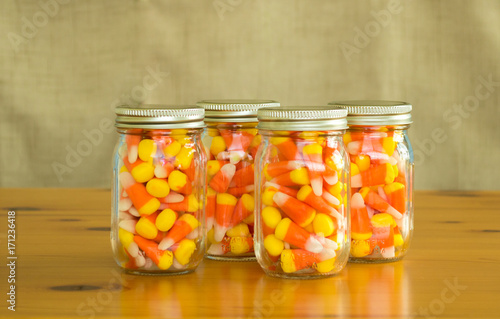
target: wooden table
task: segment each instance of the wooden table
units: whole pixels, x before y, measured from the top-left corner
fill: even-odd
[[[122,273],[113,259],[109,241],[110,211],[110,191],[101,189],[0,189],[0,204],[2,215],[0,226],[2,263],[7,263],[7,211],[15,210],[16,240],[16,313],[7,310],[8,303],[4,301],[0,311],[1,317],[52,317],[59,316],[77,318],[110,317],[151,318],[168,317],[363,317],[407,317],[500,318],[500,192],[443,192],[421,191],[416,193],[415,235],[409,254],[400,262],[374,265],[350,264],[336,277],[317,280],[283,280],[267,277],[255,262],[220,262],[205,260],[194,273],[181,276],[135,276]],[[2,267],[0,275],[2,298],[7,298],[9,267]]]

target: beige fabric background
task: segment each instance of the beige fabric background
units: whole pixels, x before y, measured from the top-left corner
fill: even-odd
[[[116,134],[110,126],[114,117],[112,107],[122,102],[191,103],[208,98],[274,98],[284,105],[313,105],[341,99],[391,99],[410,101],[414,106],[414,124],[410,131],[416,154],[416,187],[420,189],[499,189],[500,165],[500,0],[450,1],[426,0],[403,1],[251,0],[167,1],[97,0],[81,1],[59,0],[23,1],[6,0],[0,3],[0,187],[109,187],[110,165]]]

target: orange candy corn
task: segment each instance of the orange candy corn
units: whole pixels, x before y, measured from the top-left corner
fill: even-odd
[[[300,161],[278,161],[280,162],[271,163],[267,164],[264,169],[264,173],[267,179],[270,180],[275,177],[300,168],[304,166],[304,164]]]
[[[314,253],[318,253],[322,251],[323,247],[321,243],[311,234],[302,228],[300,227],[289,218],[285,218],[280,221],[275,230],[275,237],[290,244]]]
[[[223,238],[227,231],[231,226],[231,222],[233,213],[238,200],[237,198],[229,194],[225,193],[218,193],[216,199],[216,214],[215,212],[216,220],[214,232],[214,237],[216,242],[220,242]]]
[[[250,185],[253,185],[254,181],[254,165],[252,164],[236,171],[232,179],[232,181],[230,185],[232,187],[242,187]]]
[[[241,222],[246,218],[251,215],[254,211],[255,204],[254,203],[254,199],[251,195],[247,194],[243,194],[239,200],[238,201],[234,209],[232,216],[230,225],[233,227],[240,223]]]
[[[160,246],[156,242],[143,238],[139,236],[134,236],[134,240],[141,249],[145,252],[146,256],[150,258],[160,269],[164,270],[169,269],[173,262],[173,252],[166,250],[162,250],[158,248]]]
[[[125,137],[125,141],[127,145],[127,158],[130,163],[135,163],[138,157],[138,146],[142,138],[140,135],[128,134]],[[141,129],[140,131],[139,129],[137,133],[140,133]]]
[[[253,184],[251,185],[249,185],[241,187],[228,188],[227,193],[228,193],[236,197],[240,197],[244,194],[250,193],[254,191],[255,187]]]
[[[372,235],[372,231],[370,225],[370,219],[364,203],[363,197],[359,193],[355,193],[352,197],[351,202],[351,237],[356,240],[364,240],[369,239]]]
[[[386,163],[386,164],[377,165],[367,170],[351,176],[351,187],[355,188],[358,187],[369,186],[373,186],[385,184],[389,184],[393,182],[395,177],[393,168],[390,164]]]
[[[169,175],[174,169],[174,165],[171,163],[167,161],[163,161],[162,163],[157,163],[159,164],[155,165],[154,174],[157,178],[167,178]]]
[[[282,186],[292,186],[305,185],[310,184],[309,175],[307,168],[303,167],[298,169],[297,169],[278,176],[272,179],[271,182],[274,183],[278,184]]]
[[[295,144],[292,138],[286,137],[272,137],[270,140],[271,144],[275,145],[283,156],[287,159],[290,160],[302,159]]]
[[[274,183],[270,182],[266,182],[264,185],[265,188],[270,187],[288,195],[293,197],[297,197],[297,195],[298,191],[295,189],[287,187]]]
[[[254,139],[254,135],[244,131],[243,131],[220,130],[220,133],[224,140],[228,151],[244,151],[246,152],[251,144],[252,140]]]
[[[325,166],[323,161],[322,153],[323,149],[318,143],[315,143],[304,146],[302,150],[305,163],[307,167],[311,186],[314,192],[317,196],[321,196],[323,189],[323,178],[322,174],[325,170]]]
[[[137,183],[130,173],[126,172],[123,172],[119,174],[120,183],[126,191],[129,197],[132,201],[135,207],[141,215],[149,215],[155,212],[160,206],[160,201],[148,193],[145,186],[141,183]]]
[[[222,166],[212,179],[209,184],[216,192],[221,193],[225,193],[227,190],[235,174],[236,170],[236,168],[234,164],[227,164],[223,166]]]
[[[311,252],[306,250],[298,249],[284,249],[281,254],[281,262],[280,262],[282,270],[286,273],[292,273],[304,269],[308,268],[312,268],[314,264],[318,262],[317,254]]]
[[[402,214],[404,214],[406,210],[406,192],[404,184],[397,182],[395,182],[384,186],[384,191],[387,197],[389,202],[396,210]]]
[[[309,205],[315,209],[319,212],[329,215],[336,218],[340,224],[343,219],[342,215],[334,208],[328,204],[326,200],[322,197],[315,195],[311,186],[305,184],[299,191],[297,195],[297,199]]]
[[[402,218],[402,214],[395,209],[395,208],[388,204],[386,200],[385,200],[380,196],[376,193],[371,190],[367,187],[363,187],[359,192],[363,198],[365,203],[372,208],[381,212],[391,214],[394,218],[398,219]]]
[[[192,194],[188,196],[185,196],[183,200],[180,202],[171,202],[164,204],[161,205],[160,208],[163,209],[169,208],[175,211],[180,212],[188,212],[193,213],[197,211],[199,207],[199,204],[197,198]]]
[[[189,214],[184,214],[177,219],[173,226],[168,232],[164,239],[162,240],[158,246],[159,249],[164,250],[168,249],[174,244],[178,242],[185,237],[195,229],[199,226],[199,222],[193,215]]]
[[[316,214],[315,209],[299,200],[284,193],[280,192],[276,192],[273,197],[273,201],[277,204],[282,211],[295,222],[302,227],[309,225],[313,220]]]

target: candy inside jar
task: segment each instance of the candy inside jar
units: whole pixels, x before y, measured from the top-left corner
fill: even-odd
[[[348,203],[349,182],[348,178],[349,164],[342,140],[342,135],[347,126],[346,111],[319,107],[309,108],[286,107],[263,109],[259,111],[259,131],[262,135],[262,143],[257,154],[255,165],[257,172],[256,177],[257,217],[255,241],[258,262],[268,275],[287,278],[310,278],[330,276],[339,272],[346,264],[349,250],[348,233],[349,228]]]
[[[344,102],[334,102],[329,104],[346,108],[349,113],[348,118],[349,130],[344,136],[344,141],[351,160],[351,242],[350,260],[358,262],[384,262],[398,260],[405,255],[409,247],[413,230],[413,206],[412,202],[413,182],[413,155],[407,132],[411,121],[411,105],[404,102],[382,101],[346,101]]]
[[[255,192],[254,178],[255,172],[254,161],[261,138],[256,128],[257,122],[257,110],[261,108],[276,106],[280,104],[270,100],[207,100],[196,103],[205,109],[206,113],[205,120],[207,127],[203,140],[208,155],[207,170],[207,195],[206,214],[207,244],[207,257],[216,260],[254,260],[254,228]]]
[[[204,251],[204,168],[207,160],[201,142],[201,133],[204,126],[203,119],[204,110],[196,107],[156,106],[124,107],[117,108],[117,126],[120,136],[114,157],[114,183],[113,188],[111,240],[115,258],[119,265],[131,273],[186,273],[194,270],[202,260]]]

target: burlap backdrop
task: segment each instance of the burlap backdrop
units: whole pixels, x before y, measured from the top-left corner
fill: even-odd
[[[416,187],[422,189],[499,189],[500,131],[499,125],[500,69],[500,0],[455,1],[420,0],[416,1],[303,1],[278,0],[151,1],[111,0],[71,1],[67,0],[17,1],[1,1],[0,38],[0,187],[108,187],[110,183],[110,165],[116,134],[111,126],[113,105],[123,102],[152,102],[192,104],[206,98],[274,98],[284,105],[314,105],[340,99],[392,99],[410,101],[414,106],[414,124],[410,130],[416,157]]]

